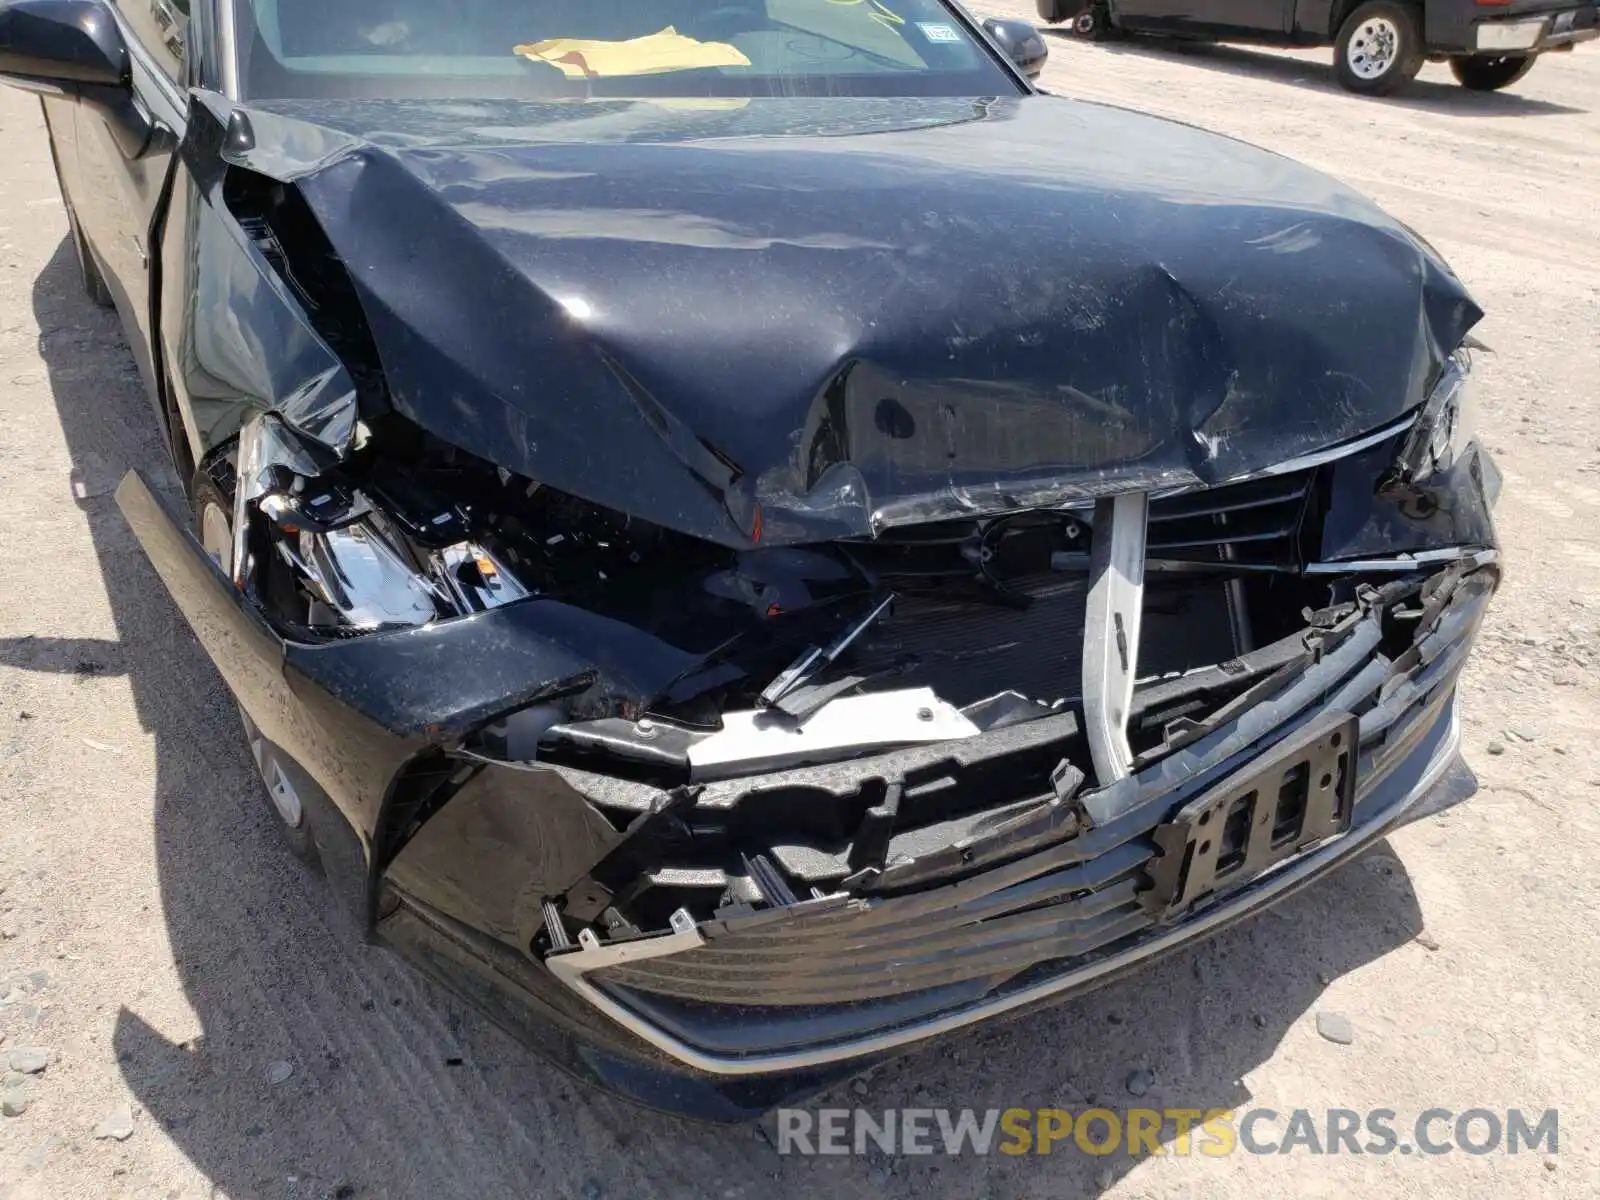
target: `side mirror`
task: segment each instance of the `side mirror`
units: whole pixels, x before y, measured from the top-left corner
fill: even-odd
[[[1004,51],[1015,66],[1029,79],[1035,79],[1041,72],[1048,57],[1048,46],[1035,27],[1027,21],[1009,19],[989,18],[982,22],[983,28],[993,41]]]
[[[113,16],[100,0],[0,0],[0,81],[51,95],[61,95],[116,106],[131,94],[131,77],[128,51]]]

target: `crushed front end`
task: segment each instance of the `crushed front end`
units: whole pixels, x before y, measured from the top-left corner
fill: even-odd
[[[118,493],[124,511],[261,736],[283,755],[306,794],[315,842],[337,892],[368,928],[506,1023],[544,1041],[558,1027],[565,1064],[655,1103],[684,1104],[668,1080],[709,1080],[733,1112],[778,1096],[728,1077],[821,1078],[840,1064],[1064,995],[1257,908],[1341,861],[1415,807],[1456,761],[1455,681],[1499,575],[1490,511],[1497,477],[1461,414],[1470,363],[1460,351],[1437,371],[1426,401],[1393,425],[1243,479],[919,524],[819,544],[729,549],[575,499],[462,452],[393,416],[358,428],[352,453],[332,463],[269,413],[206,465],[192,535],[136,477]]]

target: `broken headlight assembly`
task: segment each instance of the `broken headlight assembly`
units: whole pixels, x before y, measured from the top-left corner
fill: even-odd
[[[389,416],[379,433],[363,428],[359,446],[342,462],[325,463],[276,416],[266,413],[244,426],[233,454],[207,468],[229,506],[234,548],[228,560],[236,588],[253,596],[285,636],[299,640],[335,638],[416,627],[542,597],[616,615],[641,605],[653,610],[662,570],[685,575],[728,558],[728,551],[581,500],[480,460]]]
[[[241,590],[251,591],[292,636],[335,637],[415,627],[437,620],[485,611],[533,595],[510,560],[518,557],[514,549],[493,542],[492,522],[413,478],[414,464],[392,464],[367,476],[348,470],[319,471],[292,433],[269,414],[246,425],[240,434],[233,502],[234,582]]]
[[[1471,354],[1461,347],[1447,359],[1426,401],[1421,408],[1397,457],[1394,468],[1394,482],[1409,484],[1451,470],[1470,443],[1475,425],[1475,412]]]

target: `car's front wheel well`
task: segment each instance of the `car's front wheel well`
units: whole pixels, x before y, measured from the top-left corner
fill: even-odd
[[[1355,10],[1363,5],[1367,0],[1334,0],[1329,15],[1329,21],[1325,33],[1330,42],[1337,39],[1346,21]],[[1423,5],[1413,0],[1395,0],[1395,7],[1410,10],[1416,27],[1419,32],[1423,29],[1424,15]]]

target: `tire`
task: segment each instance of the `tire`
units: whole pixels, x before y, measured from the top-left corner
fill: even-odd
[[[1450,69],[1460,85],[1469,90],[1484,92],[1500,90],[1521,79],[1533,67],[1536,55],[1505,55],[1501,56],[1476,56],[1454,57],[1450,58]]]
[[[321,866],[304,805],[291,766],[274,745],[265,739],[248,715],[241,709],[240,714],[249,748],[260,775],[263,797],[284,842],[295,857],[313,868]]]
[[[1074,34],[1092,41],[1103,41],[1113,36],[1114,30],[1111,21],[1108,7],[1102,2],[1094,2],[1079,12],[1074,19],[1071,27]]]
[[[1394,0],[1372,0],[1355,8],[1342,25],[1335,43],[1334,74],[1342,87],[1357,94],[1377,96],[1392,94],[1416,76],[1423,62],[1422,46],[1417,23],[1417,10]]]
[[[317,850],[291,762],[269,741],[241,707],[240,714],[246,741],[260,778],[261,796],[286,844],[295,857],[314,867],[319,865]],[[189,490],[195,531],[202,544],[226,572],[231,566],[231,523],[228,516],[231,507],[209,472],[204,467],[195,473]]]

